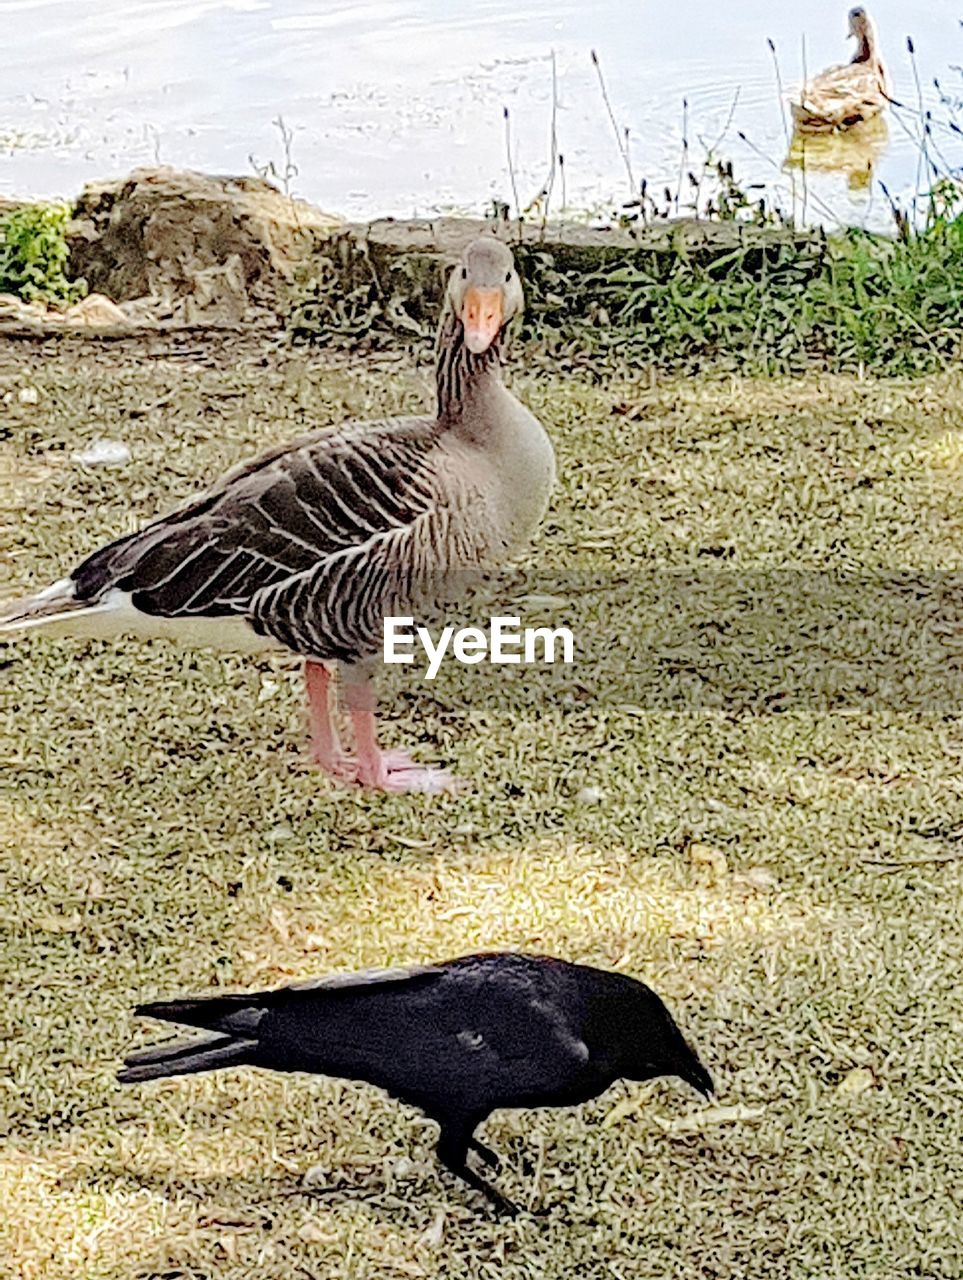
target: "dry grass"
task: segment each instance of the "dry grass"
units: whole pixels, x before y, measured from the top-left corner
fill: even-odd
[[[519,386],[556,435],[563,483],[519,591],[570,587],[575,621],[594,639],[633,634],[640,675],[626,680],[624,654],[547,679],[446,673],[432,686],[392,678],[385,697],[391,737],[453,764],[475,784],[463,798],[374,798],[333,790],[302,764],[302,710],[294,663],[186,653],[168,646],[24,640],[0,652],[5,672],[0,1050],[5,1146],[0,1161],[0,1274],[31,1280],[282,1277],[797,1277],[949,1280],[961,1273],[960,842],[963,831],[963,723],[936,640],[912,651],[916,681],[900,695],[818,698],[797,663],[793,698],[766,704],[757,694],[772,665],[740,650],[714,666],[697,630],[704,597],[672,596],[687,617],[684,635],[672,634],[651,569],[694,571],[724,561],[709,611],[729,606],[751,573],[789,561],[811,575],[774,578],[769,602],[796,616],[818,569],[904,567],[926,580],[961,565],[963,405],[952,379],[900,385],[843,380],[596,387],[533,372]],[[724,1124],[681,1086],[621,1086],[581,1111],[495,1114],[486,1134],[507,1157],[506,1191],[545,1213],[497,1222],[434,1164],[431,1125],[366,1086],[238,1072],[121,1091],[112,1078],[121,1055],[149,1032],[128,1016],[135,1000],[222,984],[244,988],[341,968],[438,958],[493,945],[537,949],[634,971],[663,992],[717,1077],[719,1106],[746,1108]],[[421,405],[425,381],[406,367],[56,357],[30,361],[17,349],[0,357],[5,573],[0,597],[46,581],[96,542],[159,510],[253,448],[320,422]],[[125,469],[89,471],[68,459],[71,451],[100,435],[126,439],[135,456]],[[18,401],[26,385],[39,389],[38,405]]]

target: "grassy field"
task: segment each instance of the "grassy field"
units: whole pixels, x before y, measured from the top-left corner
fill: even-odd
[[[960,908],[963,866],[963,703],[956,694],[962,632],[931,601],[963,566],[963,406],[956,374],[915,382],[830,379],[601,384],[529,370],[514,385],[555,436],[560,487],[530,560],[506,586],[527,606],[570,618],[592,655],[549,677],[446,673],[428,687],[412,676],[385,682],[386,736],[452,765],[473,784],[461,797],[378,798],[334,789],[305,765],[297,663],[191,653],[168,646],[24,640],[4,647],[0,1047],[0,1275],[31,1280],[451,1277],[951,1279],[963,1268]],[[621,968],[648,980],[667,1000],[718,1082],[712,1109],[679,1084],[622,1085],[580,1111],[495,1114],[484,1136],[507,1160],[503,1189],[534,1212],[499,1221],[433,1161],[434,1127],[377,1092],[354,1083],[236,1072],[123,1090],[112,1079],[123,1053],[158,1030],[130,1019],[136,1000],[221,986],[256,987],[344,968],[433,959],[503,945]],[[100,357],[11,346],[0,355],[0,599],[45,583],[98,542],[161,510],[252,450],[316,424],[424,405],[427,376],[403,364],[181,356],[147,359],[133,346],[105,347]],[[766,616],[826,623],[809,598],[840,567],[858,583],[828,601],[847,625],[810,647],[739,612],[747,593],[763,598]],[[860,627],[860,582],[892,569],[910,571],[913,597],[870,594],[893,625],[887,681],[873,686],[874,632]],[[127,467],[87,470],[70,453],[100,436],[126,440],[134,455]]]

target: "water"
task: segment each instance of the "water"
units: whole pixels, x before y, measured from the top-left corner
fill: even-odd
[[[428,215],[450,209],[481,212],[493,198],[512,200],[502,108],[510,108],[514,175],[523,206],[539,191],[549,166],[553,51],[557,75],[557,137],[565,162],[567,204],[574,208],[608,210],[628,197],[628,179],[603,105],[589,50],[597,49],[617,120],[629,128],[632,174],[677,190],[682,152],[684,97],[688,100],[689,169],[716,140],[744,183],[759,183],[787,209],[793,203],[793,183],[784,168],[786,142],[768,37],[775,41],[786,87],[801,79],[803,38],[809,71],[846,59],[845,0],[772,5],[771,0],[593,0],[367,0],[0,0],[5,65],[0,83],[0,195],[70,196],[85,182],[159,162],[220,172],[252,173],[254,165],[285,167],[277,116],[293,130],[291,190],[332,211],[355,217]],[[963,92],[963,75],[951,65],[963,61],[963,2],[931,0],[924,6],[878,0],[873,6],[897,99],[916,105],[917,93],[905,36],[913,35],[925,101],[945,120],[933,77],[955,93]],[[916,189],[919,167],[916,118],[893,112],[871,182],[836,172],[808,175],[805,213],[820,220],[888,226],[891,218],[878,179],[903,198]],[[935,137],[949,165],[963,164],[963,138],[941,127]],[[803,184],[795,179],[795,201],[800,214]]]

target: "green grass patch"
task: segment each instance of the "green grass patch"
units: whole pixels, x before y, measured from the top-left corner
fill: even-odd
[[[775,375],[819,368],[835,371],[869,369],[897,377],[946,369],[963,351],[963,219],[957,187],[945,183],[935,194],[926,228],[889,237],[859,229],[805,232],[740,211],[719,220],[623,228],[624,243],[584,247],[548,230],[542,243],[526,241],[515,248],[528,294],[523,336],[535,355],[548,351],[549,360],[610,372],[641,366],[696,373],[711,367]],[[439,264],[417,252],[389,253],[374,242],[360,249],[341,238],[329,256],[314,263],[301,282],[292,305],[289,328],[296,337],[329,345],[369,344],[380,334],[388,343],[429,341],[445,278]]]
[[[38,204],[15,209],[0,217],[0,293],[10,293],[29,302],[38,301],[53,304],[71,303],[85,294],[84,282],[70,279],[68,275],[69,250],[65,234],[71,217],[70,207],[63,204],[42,205]]]
[[[958,1063],[963,726],[957,700],[925,695],[959,665],[952,638],[910,631],[907,693],[824,702],[803,695],[769,703],[755,696],[784,658],[716,666],[729,612],[700,608],[672,638],[650,589],[654,570],[699,584],[707,564],[758,576],[787,563],[814,576],[904,569],[916,590],[963,565],[963,407],[956,375],[904,381],[815,376],[792,380],[619,381],[522,369],[514,385],[555,437],[561,480],[549,515],[512,591],[520,599],[559,579],[596,584],[569,603],[577,635],[615,593],[620,633],[670,663],[633,698],[613,695],[609,669],[581,662],[548,695],[532,677],[502,696],[483,678],[448,671],[432,686],[394,675],[383,687],[386,739],[453,766],[472,786],[462,797],[372,797],[333,788],[305,764],[302,691],[293,659],[221,657],[160,644],[68,642],[35,636],[6,646],[0,720],[6,765],[0,787],[0,1085],[3,1091],[0,1250],[7,1273],[35,1280],[182,1278],[560,1277],[951,1279],[963,1250],[957,1173],[963,1130]],[[431,959],[496,945],[546,951],[635,973],[661,991],[716,1077],[719,1106],[741,1108],[726,1122],[703,1120],[703,1101],[672,1083],[618,1087],[583,1109],[495,1114],[483,1133],[506,1158],[505,1192],[539,1213],[496,1222],[433,1161],[433,1126],[364,1085],[242,1071],[123,1090],[112,1079],[123,1052],[152,1034],[129,1013],[138,1000],[177,992],[269,985],[338,969]],[[423,407],[431,374],[401,362],[321,361],[307,353],[207,362],[194,344],[177,359],[86,347],[0,362],[0,520],[5,528],[2,598],[52,580],[89,549],[167,507],[238,459],[311,426]],[[818,676],[824,642],[795,574],[775,578],[770,603],[801,619]],[[98,435],[127,440],[134,458],[124,469],[87,469],[69,457]],[[857,619],[837,639],[859,648]]]

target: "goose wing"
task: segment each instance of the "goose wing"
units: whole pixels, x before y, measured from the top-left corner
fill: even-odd
[[[794,118],[800,126],[835,128],[851,125],[878,113],[886,103],[884,75],[877,65],[849,63],[826,70],[804,87],[800,102],[793,105]]]
[[[255,598],[267,588],[310,571],[329,558],[360,552],[423,521],[446,497],[447,486],[436,423],[432,419],[407,418],[314,433],[233,470],[203,495],[132,534],[102,547],[71,574],[76,599],[93,603],[113,589],[130,593],[133,606],[144,613],[163,617],[247,615]]]
[[[456,476],[439,499],[407,524],[374,534],[362,543],[326,556],[312,567],[262,589],[250,604],[249,619],[256,629],[301,654],[320,660],[338,659],[350,663],[382,650],[385,617],[411,617],[423,623],[443,610],[445,604],[464,597],[479,580],[486,566],[493,561],[497,540],[475,516],[482,496]]]

